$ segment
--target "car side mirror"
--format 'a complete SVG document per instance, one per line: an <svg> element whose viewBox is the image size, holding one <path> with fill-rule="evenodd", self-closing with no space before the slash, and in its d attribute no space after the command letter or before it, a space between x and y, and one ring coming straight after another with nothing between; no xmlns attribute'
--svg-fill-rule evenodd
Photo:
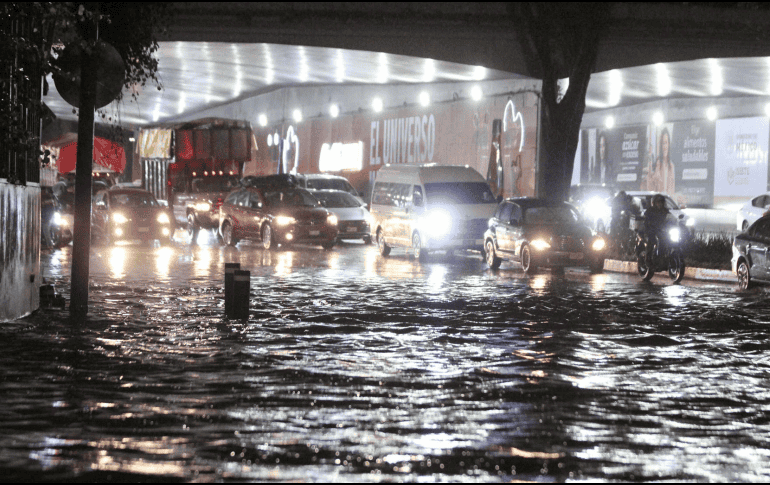
<svg viewBox="0 0 770 485"><path fill-rule="evenodd" d="M415 195L413 199L413 206L416 207L422 207L423 205L423 200L421 195Z"/></svg>
<svg viewBox="0 0 770 485"><path fill-rule="evenodd" d="M686 217L685 216L684 214L680 214L678 217L678 219L682 220Z"/></svg>

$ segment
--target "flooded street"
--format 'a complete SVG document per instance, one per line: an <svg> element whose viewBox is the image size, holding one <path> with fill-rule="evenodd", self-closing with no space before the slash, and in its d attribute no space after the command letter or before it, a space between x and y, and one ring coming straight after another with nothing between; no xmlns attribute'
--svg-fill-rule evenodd
<svg viewBox="0 0 770 485"><path fill-rule="evenodd" d="M438 254L422 264L400 250L382 259L375 246L347 243L328 251L310 246L269 252L247 242L227 249L202 236L195 247L179 234L172 246L92 247L90 309L86 322L70 324L67 311L47 308L25 319L0 325L0 466L7 481L97 480L262 481L581 481L610 480L769 481L770 477L770 312L765 288L739 293L736 285L687 281L677 287L660 277L646 284L634 275L542 272L530 278L509 262L491 273L477 253L450 257ZM249 321L223 319L223 274L227 262L237 262L252 274ZM68 300L71 247L41 254L44 275Z"/></svg>

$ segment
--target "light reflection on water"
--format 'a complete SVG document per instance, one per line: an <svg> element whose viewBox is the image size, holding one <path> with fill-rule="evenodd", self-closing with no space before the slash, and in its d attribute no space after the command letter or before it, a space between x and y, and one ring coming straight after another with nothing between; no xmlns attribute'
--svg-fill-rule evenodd
<svg viewBox="0 0 770 485"><path fill-rule="evenodd" d="M767 481L770 477L767 374L770 354L764 293L738 293L728 288L674 286L619 276L543 272L527 277L514 267L490 273L478 257L435 258L424 265L403 254L382 259L374 246L347 245L328 251L310 247L271 252L246 243L234 248L177 244L170 247L95 248L92 254L91 314L75 328L53 309L0 329L0 422L0 465L8 480L138 480L149 476L193 480L433 481L564 480L627 480ZM251 271L251 315L247 322L222 320L223 263L233 261ZM69 255L66 249L47 256L48 277L66 289Z"/></svg>

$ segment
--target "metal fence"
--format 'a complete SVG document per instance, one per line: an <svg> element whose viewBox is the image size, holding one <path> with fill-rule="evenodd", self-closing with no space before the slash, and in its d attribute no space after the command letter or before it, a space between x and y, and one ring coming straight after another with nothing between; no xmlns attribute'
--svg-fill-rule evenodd
<svg viewBox="0 0 770 485"><path fill-rule="evenodd" d="M41 21L16 3L11 6L7 3L0 11L0 44L0 95L0 165L0 177L11 183L24 185L28 182L40 182L40 164L38 156L41 129L42 91L41 63L38 46L43 46Z"/></svg>

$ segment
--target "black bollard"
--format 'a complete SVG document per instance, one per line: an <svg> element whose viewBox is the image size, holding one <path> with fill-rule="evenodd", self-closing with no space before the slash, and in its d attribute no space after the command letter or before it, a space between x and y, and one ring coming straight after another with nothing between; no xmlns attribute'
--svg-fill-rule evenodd
<svg viewBox="0 0 770 485"><path fill-rule="evenodd" d="M240 270L236 270L234 273L233 301L233 319L244 320L248 320L249 316L250 279L250 271Z"/></svg>
<svg viewBox="0 0 770 485"><path fill-rule="evenodd" d="M234 304L233 292L234 272L240 269L240 263L225 263L225 276L224 280L225 292L225 318L233 318L233 312Z"/></svg>

